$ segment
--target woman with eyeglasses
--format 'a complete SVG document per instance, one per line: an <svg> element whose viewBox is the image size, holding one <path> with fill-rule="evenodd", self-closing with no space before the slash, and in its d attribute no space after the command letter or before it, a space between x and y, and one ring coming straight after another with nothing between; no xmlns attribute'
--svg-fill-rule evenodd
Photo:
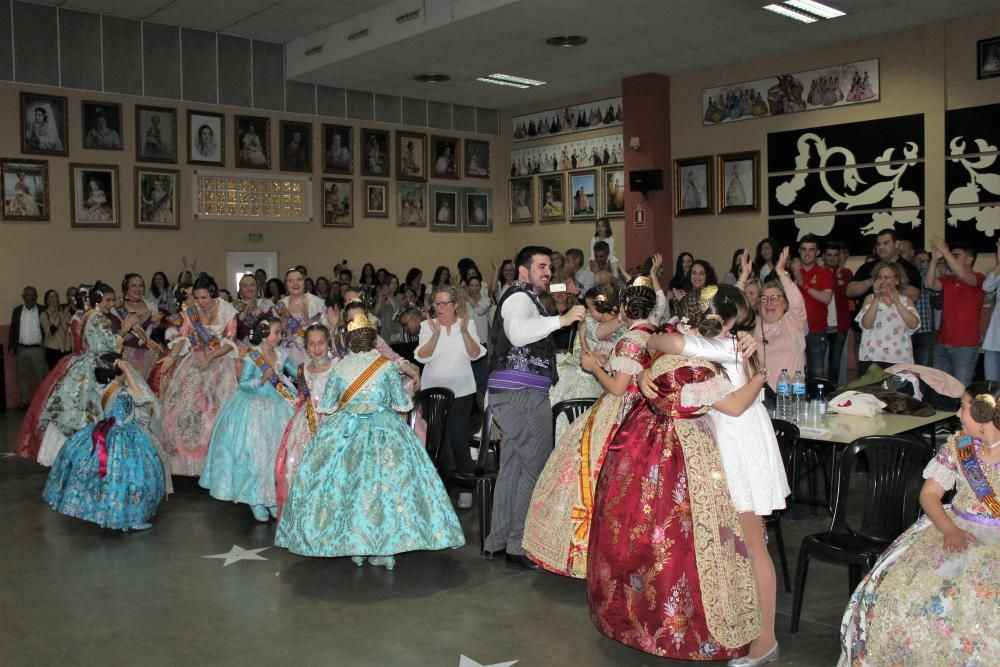
<svg viewBox="0 0 1000 667"><path fill-rule="evenodd" d="M429 316L421 325L415 359L425 365L421 382L424 387L444 387L454 392L455 400L448 414L445 439L453 460L452 465L457 471L470 472L475 468L469 451L470 419L476 388L472 362L484 356L487 350L482 346L475 324L464 307L458 317L458 291L450 285L437 285L431 294L434 317ZM459 497L459 508L469 508L472 501L471 493Z"/></svg>

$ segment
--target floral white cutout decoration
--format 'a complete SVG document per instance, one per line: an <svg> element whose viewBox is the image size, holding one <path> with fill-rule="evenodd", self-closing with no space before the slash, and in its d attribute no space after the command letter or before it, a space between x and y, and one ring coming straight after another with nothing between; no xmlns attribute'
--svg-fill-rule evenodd
<svg viewBox="0 0 1000 667"><path fill-rule="evenodd" d="M965 156L966 143L963 136L952 138L949 144L950 159L954 162L960 162L969 175L969 182L948 192L948 216L945 223L956 228L960 221L976 220L975 229L992 238L1000 229L1000 204L978 206L980 192L984 190L995 195L1000 195L1000 173L982 173L993 166L997 159L997 147L982 139L974 139L979 154L993 152L991 155Z"/></svg>

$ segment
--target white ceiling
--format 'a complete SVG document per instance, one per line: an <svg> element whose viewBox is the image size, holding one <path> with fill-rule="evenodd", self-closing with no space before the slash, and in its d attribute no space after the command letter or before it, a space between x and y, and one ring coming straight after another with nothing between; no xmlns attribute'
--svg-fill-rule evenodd
<svg viewBox="0 0 1000 667"><path fill-rule="evenodd" d="M890 32L932 22L998 11L999 0L825 0L848 15L807 25L761 10L766 0L520 0L310 71L293 74L295 79L327 85L500 109L525 107L591 90L616 87L622 77L647 72L670 74L774 56ZM364 15L394 0L31 0L41 4L140 19L273 41L313 43L320 29L346 21L363 26ZM494 72L503 72L548 81L547 85L529 90L502 88L474 81L476 77ZM569 50L545 46L545 37L577 33L589 37L587 45ZM448 74L452 81L431 85L414 82L412 76L428 71Z"/></svg>

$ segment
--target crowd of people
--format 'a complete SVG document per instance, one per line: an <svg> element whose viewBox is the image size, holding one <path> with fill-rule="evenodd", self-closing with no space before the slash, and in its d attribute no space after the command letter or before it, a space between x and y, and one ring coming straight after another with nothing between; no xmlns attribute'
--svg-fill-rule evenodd
<svg viewBox="0 0 1000 667"><path fill-rule="evenodd" d="M12 318L10 346L26 411L16 441L17 453L51 467L43 497L56 511L116 530L146 530L176 477L192 477L216 499L245 504L257 521L277 521L275 544L306 557L342 557L391 569L402 552L462 547L466 540L455 510L471 507L471 494L449 498L441 474L473 471L472 416L488 407L502 443L485 557L585 580L591 615L600 632L635 649L675 659L714 659L745 667L778 660L774 627L776 580L762 519L783 508L790 489L765 401L780 373L800 371L841 385L847 374L848 341L854 340L860 372L901 362L933 366L968 386L958 415L963 426L928 467L920 502L926 514L882 558L852 597L842 631L844 664L881 664L933 653L949 664L1000 653L995 636L978 630L997 586L1000 512L993 489L1000 480L1000 384L974 382L983 294L1000 286L1000 258L988 278L973 270L974 249L934 239L928 253L886 231L877 235L873 255L854 274L846 267L847 247L806 235L791 249L764 238L754 250L739 249L721 282L711 264L682 251L665 286L660 254L627 269L616 255L611 226L601 219L588 252L528 246L484 276L471 258L436 270L428 285L417 267L399 276L368 263L356 273L342 260L328 279L297 265L281 277L247 273L232 296L191 265L171 284L164 273L125 275L118 290L101 280L60 293L27 287ZM423 443L426 425L413 398L421 388L444 387L453 393L440 460L431 461ZM985 342L987 380L1000 381L1000 331L995 310ZM571 423L552 424L552 405L571 398L593 399L591 408ZM948 628L939 624L932 605L943 606ZM941 503L949 489L958 489L950 507Z"/></svg>

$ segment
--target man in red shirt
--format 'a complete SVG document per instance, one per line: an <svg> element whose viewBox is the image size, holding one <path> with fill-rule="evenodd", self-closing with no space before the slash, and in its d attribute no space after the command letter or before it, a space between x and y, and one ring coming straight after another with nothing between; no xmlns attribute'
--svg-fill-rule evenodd
<svg viewBox="0 0 1000 667"><path fill-rule="evenodd" d="M979 318L984 298L983 284L986 276L972 270L977 255L973 247L964 243L952 243L950 249L942 239L935 237L932 241L931 264L924 278L924 288L942 291L943 304L939 330L933 356L935 368L950 374L965 386L972 384L979 350L980 338ZM939 276L936 269L942 259L946 262L949 272Z"/></svg>
<svg viewBox="0 0 1000 667"><path fill-rule="evenodd" d="M826 377L827 335L828 305L833 299L833 291L835 283L834 275L830 270L816 262L819 252L819 237L808 233L800 240L798 261L793 262L792 269L793 278L802 293L807 312L808 330L806 337L806 358L808 374L813 377Z"/></svg>
<svg viewBox="0 0 1000 667"><path fill-rule="evenodd" d="M834 241L826 243L823 255L824 264L834 275L833 298L828 306L827 337L829 351L828 358L829 379L836 384L841 384L841 362L846 340L851 324L850 302L846 294L846 286L853 278L853 271L843 266L843 260L847 250L846 244Z"/></svg>

